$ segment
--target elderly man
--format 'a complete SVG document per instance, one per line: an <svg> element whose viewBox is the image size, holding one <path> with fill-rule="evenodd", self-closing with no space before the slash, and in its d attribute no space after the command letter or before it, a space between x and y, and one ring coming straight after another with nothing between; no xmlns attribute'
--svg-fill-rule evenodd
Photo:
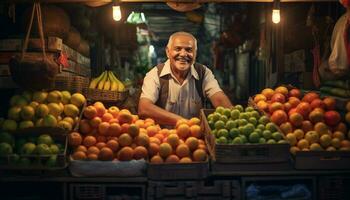
<svg viewBox="0 0 350 200"><path fill-rule="evenodd" d="M202 107L207 97L214 107L222 106L228 108L232 107L231 102L221 89L211 70L205 66L195 62L197 50L197 41L195 37L189 33L185 32L176 32L170 36L166 49L166 53L168 60L164 63L159 64L148 72L144 79L139 103L138 112L141 117L149 117L155 119L156 122L162 125L175 125L178 120L183 118L187 119L199 116L199 111Z"/></svg>

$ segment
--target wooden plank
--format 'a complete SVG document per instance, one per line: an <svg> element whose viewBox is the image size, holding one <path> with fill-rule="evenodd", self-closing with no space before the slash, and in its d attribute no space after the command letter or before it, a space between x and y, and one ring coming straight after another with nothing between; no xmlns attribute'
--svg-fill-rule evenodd
<svg viewBox="0 0 350 200"><path fill-rule="evenodd" d="M80 64L84 66L90 67L90 59L84 56L78 52L67 46L68 45L63 44L62 47L62 53L63 53L68 56L68 59Z"/></svg>
<svg viewBox="0 0 350 200"><path fill-rule="evenodd" d="M0 87L1 89L5 89L18 88L18 85L13 81L11 76L3 76L5 77L0 77Z"/></svg>
<svg viewBox="0 0 350 200"><path fill-rule="evenodd" d="M0 67L0 76L10 76L11 75L10 70L8 65L5 65L1 64Z"/></svg>
<svg viewBox="0 0 350 200"><path fill-rule="evenodd" d="M22 53L16 52L0 52L0 64L8 64L11 58L16 55L20 55ZM40 52L28 52L27 55L35 57L41 57L43 54ZM49 52L45 55L50 59L57 59L58 55L57 53L49 53Z"/></svg>
<svg viewBox="0 0 350 200"><path fill-rule="evenodd" d="M3 39L1 40L0 41L0 51L22 51L23 39ZM50 52L58 52L62 50L62 39L57 37L49 37L45 40L46 46L46 50ZM28 42L28 50L31 51L35 50L36 51L41 51L42 47L40 38L30 38Z"/></svg>
<svg viewBox="0 0 350 200"><path fill-rule="evenodd" d="M69 67L68 68L64 68L61 70L68 72L82 76L87 77L91 77L91 71L90 67L87 67L75 62L71 60L68 60Z"/></svg>

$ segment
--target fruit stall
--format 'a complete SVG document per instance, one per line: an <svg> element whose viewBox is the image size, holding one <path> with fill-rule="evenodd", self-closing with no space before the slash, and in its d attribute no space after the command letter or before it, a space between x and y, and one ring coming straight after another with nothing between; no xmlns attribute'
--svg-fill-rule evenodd
<svg viewBox="0 0 350 200"><path fill-rule="evenodd" d="M349 200L350 194L350 68L346 61L349 56L345 17L350 11L350 5L347 1L323 0L318 1L298 0L199 0L195 1L179 0L5 0L0 3L0 77L0 199L124 199L168 199L295 200ZM164 126L153 117L145 117L139 113L138 106L145 76L154 66L167 60L166 48L170 34L183 30L197 37L198 46L196 62L205 64L212 72L221 88L232 103L233 107L215 106L207 102L201 109L198 115L180 119L171 126Z"/></svg>

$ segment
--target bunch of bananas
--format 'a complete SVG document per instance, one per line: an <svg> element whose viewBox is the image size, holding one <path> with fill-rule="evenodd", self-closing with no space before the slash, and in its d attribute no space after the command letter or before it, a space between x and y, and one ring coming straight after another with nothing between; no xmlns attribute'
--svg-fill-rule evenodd
<svg viewBox="0 0 350 200"><path fill-rule="evenodd" d="M94 89L105 90L122 92L125 91L125 87L123 83L119 80L116 77L113 73L112 71L104 71L101 75L96 78L93 79L90 83L89 88Z"/></svg>

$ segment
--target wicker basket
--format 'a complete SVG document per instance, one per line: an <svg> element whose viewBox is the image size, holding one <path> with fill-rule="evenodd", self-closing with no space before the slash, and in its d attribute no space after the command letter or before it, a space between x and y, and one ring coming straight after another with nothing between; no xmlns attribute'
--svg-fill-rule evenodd
<svg viewBox="0 0 350 200"><path fill-rule="evenodd" d="M126 90L122 92L113 91L94 89L88 89L87 96L87 97L90 101L94 101L111 102L121 102L125 101L128 96L129 92L130 91Z"/></svg>
<svg viewBox="0 0 350 200"><path fill-rule="evenodd" d="M54 89L61 90L67 90L72 92L76 92L83 93L87 90L89 82L88 78L85 77L68 75L69 76L57 76L55 80Z"/></svg>

